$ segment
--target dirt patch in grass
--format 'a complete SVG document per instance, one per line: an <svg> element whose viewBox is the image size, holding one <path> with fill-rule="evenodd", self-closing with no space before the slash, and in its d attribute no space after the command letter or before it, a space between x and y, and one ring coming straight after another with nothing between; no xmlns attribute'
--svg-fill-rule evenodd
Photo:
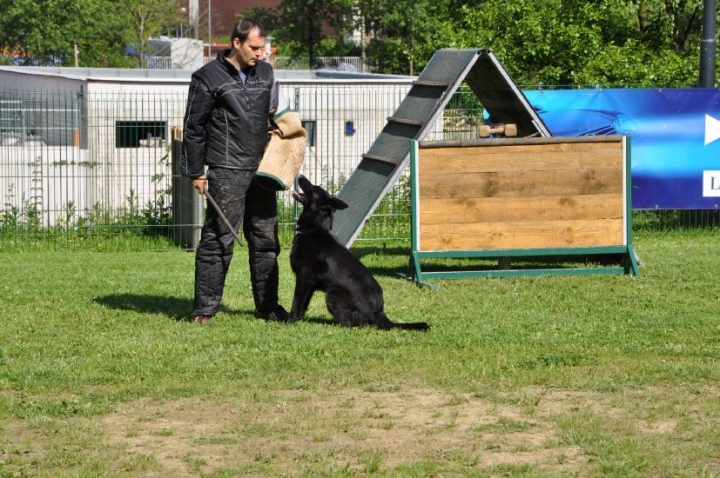
<svg viewBox="0 0 720 478"><path fill-rule="evenodd" d="M253 475L324 474L342 472L381 472L411 470L419 474L424 470L440 474L507 466L529 466L544 473L580 471L587 460L580 449L563 445L552 422L546 415L571 407L577 398L567 393L530 392L529 396L508 404L498 404L470 395L450 395L429 389L398 392L363 392L316 393L291 391L257 393L222 401L193 399L157 402L143 400L125 404L116 412L101 419L109 446L123 450L124 457L121 468L148 461L137 457L152 457L153 464L145 475L164 476L195 476L199 474L218 473Z"/></svg>

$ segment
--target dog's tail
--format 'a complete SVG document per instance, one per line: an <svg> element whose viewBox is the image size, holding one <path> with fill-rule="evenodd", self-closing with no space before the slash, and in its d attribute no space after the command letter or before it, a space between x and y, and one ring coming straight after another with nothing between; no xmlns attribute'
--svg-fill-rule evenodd
<svg viewBox="0 0 720 478"><path fill-rule="evenodd" d="M383 312L379 318L377 325L380 329L387 330L393 329L395 328L405 330L427 331L431 327L425 322L401 323L392 322Z"/></svg>

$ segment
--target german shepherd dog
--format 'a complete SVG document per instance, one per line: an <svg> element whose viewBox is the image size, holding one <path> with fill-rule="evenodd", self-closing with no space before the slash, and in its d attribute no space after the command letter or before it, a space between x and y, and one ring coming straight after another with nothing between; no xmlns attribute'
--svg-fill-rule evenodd
<svg viewBox="0 0 720 478"><path fill-rule="evenodd" d="M289 322L301 320L304 316L314 293L318 290L325 292L327 308L337 323L347 327L372 325L384 330L395 328L426 331L430 326L424 322L399 324L391 322L384 312L383 289L365 266L330 234L334 212L349 207L346 203L331 195L321 187L314 185L302 175L297 179L301 191L293 191L293 197L304 207L297 223L297 228L290 255L290 263L296 278L295 290Z"/></svg>

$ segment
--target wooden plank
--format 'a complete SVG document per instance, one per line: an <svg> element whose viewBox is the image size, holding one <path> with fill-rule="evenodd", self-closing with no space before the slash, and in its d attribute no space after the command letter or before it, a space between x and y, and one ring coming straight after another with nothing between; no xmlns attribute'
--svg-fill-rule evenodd
<svg viewBox="0 0 720 478"><path fill-rule="evenodd" d="M461 147L434 147L420 150L417 163L418 199L418 217L419 251L500 251L504 250L593 248L625 245L625 161L624 141L598 142L525 142L498 144L466 144Z"/></svg>
<svg viewBox="0 0 720 478"><path fill-rule="evenodd" d="M419 203L419 217L421 225L477 223L491 223L507 221L513 223L524 222L610 219L623 219L625 211L622 194L600 194L598 195L577 195L542 197L526 199L500 197L484 198L459 198L441 199L421 197Z"/></svg>
<svg viewBox="0 0 720 478"><path fill-rule="evenodd" d="M450 151L439 149L423 150L419 162L419 169L420 178L426 175L451 174L482 172L544 170L570 170L586 168L621 168L625 165L622 150L611 149L559 151L552 151L542 150L528 151L508 150L509 147L503 147L502 150L475 148L468 150L458 150ZM532 147L520 147L527 150Z"/></svg>
<svg viewBox="0 0 720 478"><path fill-rule="evenodd" d="M473 139L448 140L440 140L422 141L418 142L419 149L442 148L455 148L474 147L478 146L483 147L494 147L504 145L533 145L542 144L544 145L561 143L565 144L574 143L600 143L604 142L617 143L621 143L626 137L622 135L605 135L601 136L543 137L496 138L486 139L475 138Z"/></svg>
<svg viewBox="0 0 720 478"><path fill-rule="evenodd" d="M532 142L525 138L511 139L507 138L499 140L491 139L479 139L459 142L456 146L441 146L452 142L446 141L419 142L419 148L423 155L431 153L435 154L439 151L456 151L477 150L492 151L490 150L532 152L541 150L550 151L591 150L603 150L607 149L618 150L623 150L623 142L619 140L613 141L597 141L601 138L583 138L583 141L571 141L574 137L562 138L556 137L552 138L535 138ZM432 145L431 149L427 145Z"/></svg>
<svg viewBox="0 0 720 478"><path fill-rule="evenodd" d="M624 220L619 219L596 220L542 221L516 223L512 222L420 225L420 241L418 247L418 251L450 251L567 248L618 246L626 245L624 237Z"/></svg>
<svg viewBox="0 0 720 478"><path fill-rule="evenodd" d="M587 167L572 170L556 171L509 171L480 173L426 174L419 176L419 185L420 197L425 199L436 198L526 197L601 194L623 194L623 171L618 168L601 168Z"/></svg>

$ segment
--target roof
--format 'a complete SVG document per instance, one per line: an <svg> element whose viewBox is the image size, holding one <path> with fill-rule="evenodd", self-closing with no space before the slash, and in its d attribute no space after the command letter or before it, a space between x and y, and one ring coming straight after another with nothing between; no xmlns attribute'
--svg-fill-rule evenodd
<svg viewBox="0 0 720 478"><path fill-rule="evenodd" d="M188 83L194 70L164 69L135 69L76 67L42 67L20 66L0 66L0 74L5 71L23 75L49 77L57 77L82 81L114 82L183 83ZM335 79L340 80L404 80L411 81L414 77L368 73L364 73L329 70L275 70L275 79L292 81L299 80Z"/></svg>

